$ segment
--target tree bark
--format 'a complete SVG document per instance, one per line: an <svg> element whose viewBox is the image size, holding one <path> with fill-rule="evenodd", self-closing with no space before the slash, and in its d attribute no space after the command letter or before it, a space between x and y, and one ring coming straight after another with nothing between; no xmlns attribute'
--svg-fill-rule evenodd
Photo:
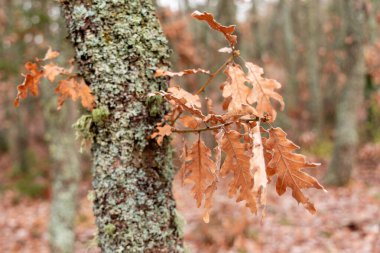
<svg viewBox="0 0 380 253"><path fill-rule="evenodd" d="M297 104L298 93L297 72L296 66L297 60L297 54L295 46L293 26L291 18L291 1L287 0L281 0L280 3L282 15L282 26L284 39L285 55L285 60L287 67L287 82L284 88L285 95L287 104L287 111L292 111Z"/></svg>
<svg viewBox="0 0 380 253"><path fill-rule="evenodd" d="M365 20L363 10L363 1L353 0L346 0L343 4L344 16L345 22L350 25L345 26L346 46L346 57L342 67L347 77L347 81L343 90L337 106L337 115L335 131L336 138L333 156L326 179L327 183L337 185L343 185L349 182L353 168L355 164L356 150L358 143L358 120L357 113L363 102L363 91L365 82L364 73L365 68L363 50L363 35Z"/></svg>
<svg viewBox="0 0 380 253"><path fill-rule="evenodd" d="M53 88L50 88L42 93L44 105L44 118L47 130L45 137L48 146L51 163L52 179L52 195L48 231L48 236L50 252L57 253L69 253L74 252L75 246L75 220L77 216L77 198L81 176L80 156L77 143L72 125L79 116L78 107L73 103L68 103L57 113L57 103ZM63 18L55 21L47 17L43 26L45 38L49 44L55 49L65 49L70 48L64 43L65 31ZM50 9L56 7L57 3L54 3L49 0L39 0L41 11L48 13ZM61 54L59 58L59 63L63 65L67 59L65 50L60 50ZM59 28L56 32L50 31L50 25L56 22ZM51 86L46 82L45 88Z"/></svg>
<svg viewBox="0 0 380 253"><path fill-rule="evenodd" d="M49 151L52 162L53 181L52 190L52 199L49 224L49 241L51 252L58 253L69 253L74 252L75 238L75 222L77 206L77 199L78 187L81 175L80 166L80 162L74 134L71 126L77 117L76 109L73 104L67 105L57 114L56 101L50 98L46 101L44 114L48 127L47 139L49 146Z"/></svg>
<svg viewBox="0 0 380 253"><path fill-rule="evenodd" d="M171 153L167 140L161 148L149 137L166 112L166 104L162 102L161 97L148 98L148 94L167 88L167 79L156 79L154 75L157 68L169 68L169 50L155 14L154 6L150 0L104 0L82 1L61 1L71 39L76 51L76 59L81 73L96 97L99 112L109 111L101 117L93 117L90 133L94 136L92 149L93 159L93 174L94 212L98 229L98 239L102 252L183 252L182 240L173 195L171 190L174 171L171 162Z"/></svg>
<svg viewBox="0 0 380 253"><path fill-rule="evenodd" d="M254 0L252 2L251 10L250 8L250 13L252 33L254 37L254 47L253 56L255 60L261 64L262 64L262 59L264 52L263 42L262 39L260 31L260 19L259 14L257 9L258 3L260 1Z"/></svg>
<svg viewBox="0 0 380 253"><path fill-rule="evenodd" d="M323 113L323 100L321 92L320 82L319 75L319 65L318 52L319 38L318 32L319 22L319 14L320 6L319 0L307 1L308 28L307 49L307 63L308 79L310 96L309 101L310 110L313 128L319 137L321 135L324 120Z"/></svg>

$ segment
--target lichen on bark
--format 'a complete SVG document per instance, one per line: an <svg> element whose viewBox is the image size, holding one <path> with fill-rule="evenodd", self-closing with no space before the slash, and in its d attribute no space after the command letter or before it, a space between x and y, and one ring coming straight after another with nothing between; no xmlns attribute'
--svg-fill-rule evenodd
<svg viewBox="0 0 380 253"><path fill-rule="evenodd" d="M76 58L81 74L96 96L98 108L107 109L108 115L99 122L93 120L90 130L93 134L93 144L92 148L93 162L94 212L98 229L99 244L103 252L183 252L182 241L176 221L176 211L171 189L173 170L171 163L171 153L167 142L161 147L148 138L167 110L165 103L147 101L147 94L167 88L167 80L154 78L156 68L169 68L169 51L166 39L163 35L151 0L118 0L66 1L62 0L61 4L65 14L70 37L76 52Z"/></svg>

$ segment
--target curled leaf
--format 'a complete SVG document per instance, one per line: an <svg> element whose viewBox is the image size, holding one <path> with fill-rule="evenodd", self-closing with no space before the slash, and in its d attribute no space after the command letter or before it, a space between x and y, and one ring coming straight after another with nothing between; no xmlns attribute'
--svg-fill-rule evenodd
<svg viewBox="0 0 380 253"><path fill-rule="evenodd" d="M51 48L50 46L43 60L44 61L53 59L58 57L61 54L57 51L53 51Z"/></svg>
<svg viewBox="0 0 380 253"><path fill-rule="evenodd" d="M186 91L179 87L170 87L167 92L162 91L158 94L160 94L165 97L165 99L171 103L173 105L179 107L183 110L190 112L190 113L199 117L203 119L205 117L201 111L200 108L201 108L201 104L200 99L198 95L194 95Z"/></svg>
<svg viewBox="0 0 380 253"><path fill-rule="evenodd" d="M260 207L265 208L266 202L266 189L268 181L266 171L265 159L264 154L264 148L262 142L260 127L260 122L258 122L255 127L252 128L250 134L253 143L252 148L253 152L252 156L250 160L250 169L254 176L254 186L253 190L258 198L258 203Z"/></svg>
<svg viewBox="0 0 380 253"><path fill-rule="evenodd" d="M206 70L198 68L199 69L190 69L184 70L180 72L173 72L160 69L157 70L155 74L155 77L159 77L166 76L173 77L178 76L176 77L181 77L185 75L195 74L199 73L210 74L210 72Z"/></svg>
<svg viewBox="0 0 380 253"><path fill-rule="evenodd" d="M226 39L229 43L231 47L235 46L237 42L237 36L233 34L235 30L235 25L224 26L222 25L216 21L211 13L195 11L192 13L192 17L197 19L203 21L207 22L209 26L213 29L222 33L223 33Z"/></svg>
<svg viewBox="0 0 380 253"><path fill-rule="evenodd" d="M37 65L38 64L30 62L25 63L25 68L27 71L23 83L17 86L17 90L18 92L14 102L14 106L18 107L20 102L20 99L24 99L27 97L29 90L33 96L37 96L39 93L39 85L41 77L43 77L44 72L43 70L39 70Z"/></svg>

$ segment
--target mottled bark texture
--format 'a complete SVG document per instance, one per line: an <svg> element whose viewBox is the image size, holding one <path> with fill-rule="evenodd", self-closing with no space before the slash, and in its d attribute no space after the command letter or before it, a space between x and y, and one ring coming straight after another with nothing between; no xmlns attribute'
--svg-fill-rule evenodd
<svg viewBox="0 0 380 253"><path fill-rule="evenodd" d="M345 37L349 39L346 43L345 47L346 57L343 63L342 68L347 76L347 80L345 84L337 106L337 115L335 131L336 138L333 156L326 179L327 183L338 185L343 185L349 182L352 170L355 164L356 150L358 143L358 111L361 106L363 101L363 93L365 81L364 74L365 67L364 62L363 47L364 35L363 37L365 21L363 9L363 0L345 0L343 4L344 21L349 25L345 26Z"/></svg>
<svg viewBox="0 0 380 253"><path fill-rule="evenodd" d="M154 130L156 123L161 121L167 105L158 97L147 98L149 93L167 88L167 80L153 78L156 68L169 68L169 51L166 39L163 35L151 0L117 0L67 1L61 0L69 31L70 38L76 50L76 61L85 80L91 87L97 101L97 112L92 114L92 123L90 136L93 136L93 168L94 212L98 229L98 239L102 252L110 253L125 252L183 252L183 247L172 192L173 169L171 163L171 155L167 140L161 148L149 137ZM95 115L102 112L108 112L103 115Z"/></svg>

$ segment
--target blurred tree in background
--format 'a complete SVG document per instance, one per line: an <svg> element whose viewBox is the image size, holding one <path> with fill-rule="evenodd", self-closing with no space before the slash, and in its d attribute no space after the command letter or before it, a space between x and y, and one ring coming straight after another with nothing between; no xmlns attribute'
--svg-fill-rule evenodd
<svg viewBox="0 0 380 253"><path fill-rule="evenodd" d="M284 84L282 92L287 105L286 115L280 119L281 125L293 138L326 165L326 173L317 176L325 178L326 182L340 186L349 183L354 173L360 171L355 161L360 148L367 143L375 144L380 142L380 73L380 0L289 0L267 1L252 0L162 1L156 0L155 4L165 34L173 51L170 57L175 70L203 66L215 72L225 55L212 53L225 46L206 26L196 22L190 22L189 15L193 10L212 12L222 24L238 24L239 46L248 59L263 66L267 74ZM52 87L42 89L42 96L26 100L21 109L16 111L12 106L17 84L21 82L20 74L26 61L42 56L49 46L61 52L63 66L74 53L68 41L63 15L56 1L44 0L0 0L0 123L0 193L11 190L30 197L51 198L52 202L49 231L49 238L52 252L73 252L75 237L76 198L80 179L88 170L80 171L89 162L80 158L72 125L82 114L74 103L67 104L60 112L56 112L56 101ZM107 222L116 218L102 216L102 208L113 208L114 203L101 203L100 199L110 197L99 192L95 200L101 239L106 244L112 240L110 234L115 229ZM107 161L105 150L95 157L95 189L102 189L102 177L115 179L109 182L117 188L125 188L115 183L120 174L103 175L99 165ZM132 42L121 55L134 62L123 67L143 69L149 72L139 58L131 53L135 46ZM204 82L204 78L186 77L183 86L196 89ZM118 36L124 38L132 35L121 32L119 36L114 33L118 30L111 27L104 34L103 39L111 41ZM116 115L133 105L117 100L118 105L111 110L111 115ZM207 88L209 96L218 102L218 85ZM78 47L83 41L75 41L77 59L84 62L88 60L86 53L78 56ZM84 15L78 6L76 11L66 9L66 17ZM92 17L85 16L84 28L90 30ZM109 131L108 126L93 126L98 132ZM170 179L165 179L165 192L170 190ZM122 6L124 13L129 13L130 6ZM150 5L145 1L131 1L131 5L138 2ZM100 138L94 147L100 149ZM134 75L134 71L124 74L129 77ZM91 62L87 62L80 66L81 70ZM132 29L127 21L125 30ZM130 22L140 18L134 15ZM120 82L124 82L126 77L121 77Z"/></svg>
<svg viewBox="0 0 380 253"><path fill-rule="evenodd" d="M5 118L2 133L10 132L10 134L2 137L11 145L10 153L13 161L13 174L20 178L17 184L21 191L32 196L38 195L38 186L39 176L44 172L51 175L52 181L52 203L50 220L49 237L52 252L73 252L75 235L73 231L76 214L76 198L79 180L81 174L78 147L71 127L77 118L78 113L75 106L68 106L58 113L56 107L56 100L53 89L45 89L40 97L27 102L22 110L15 111L11 106L14 94L13 85L21 81L18 77L25 62L44 53L49 46L62 50L63 58L68 59L68 43L65 43L65 32L63 20L60 14L59 6L50 0L10 1L2 0L0 5L4 7L5 16L2 32L2 38L0 63L3 88L3 101ZM41 166L48 167L48 171L44 170Z"/></svg>

